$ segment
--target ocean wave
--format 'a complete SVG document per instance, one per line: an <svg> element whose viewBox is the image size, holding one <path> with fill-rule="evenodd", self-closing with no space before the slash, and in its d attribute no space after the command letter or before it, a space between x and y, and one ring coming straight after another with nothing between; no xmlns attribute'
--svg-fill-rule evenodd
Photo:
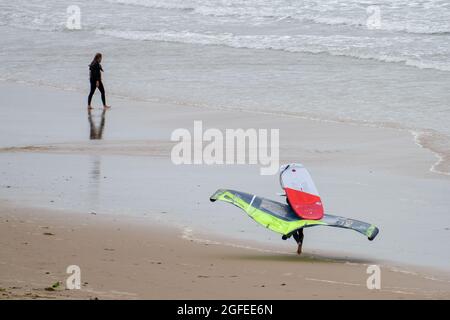
<svg viewBox="0 0 450 320"><path fill-rule="evenodd" d="M65 8L62 10L54 10L51 12L42 8L34 6L34 3L29 4L29 6L25 5L21 6L19 2L14 6L2 8L3 11L0 10L0 26L5 26L18 29L39 31L52 32L62 32L67 30L66 23L67 20Z"/></svg>
<svg viewBox="0 0 450 320"><path fill-rule="evenodd" d="M166 9L187 10L194 10L195 6L189 4L191 1L182 1L172 2L161 0L104 0L110 3L120 4L125 5L140 6L152 8L157 9Z"/></svg>
<svg viewBox="0 0 450 320"><path fill-rule="evenodd" d="M342 25L367 29L367 20L369 15L366 10L373 4L363 1L356 1L350 6L344 6L332 1L324 1L320 3L293 3L289 1L255 1L233 0L224 1L202 0L177 0L173 1L153 0L105 0L111 3L126 5L139 6L156 9L178 10L187 11L193 14L212 17L246 18L250 22L262 19L273 19L277 21L288 18L303 22L333 26ZM448 7L430 1L425 11L420 11L420 7L414 11L403 12L402 10L413 10L405 1L404 9L385 2L375 5L379 7L381 16L380 26L376 30L385 31L432 35L450 35L450 22L448 18L450 11Z"/></svg>
<svg viewBox="0 0 450 320"><path fill-rule="evenodd" d="M223 25L241 23L248 25L260 25L262 20L266 23L275 23L288 19L295 23L324 25L329 26L344 26L368 30L367 21L368 17L367 8L371 6L367 1L354 1L349 4L341 4L333 0L294 2L286 0L124 0L103 0L107 3L93 4L107 14L103 16L107 22L115 15L111 13L118 11L110 4L128 6L129 12L124 9L123 14L141 14L140 7L180 11L169 13L171 17L189 18L193 15L210 18L207 23L213 24L219 21ZM428 0L430 7L426 10L411 6L406 2L402 1L397 7L383 0L379 5L381 17L379 28L371 31L378 32L394 32L448 37L450 33L450 7ZM38 1L30 1L20 0L12 4L8 4L0 14L0 25L10 25L16 27L47 31L60 31L67 18L65 5L46 6ZM83 19L88 16L87 9L83 7ZM90 17L92 23L100 24ZM142 12L143 17L147 12Z"/></svg>
<svg viewBox="0 0 450 320"><path fill-rule="evenodd" d="M443 36L450 35L450 26L432 26L422 23L418 23L403 21L395 21L381 20L379 27L371 30L397 32L413 34L434 35L441 35ZM343 25L363 28L368 29L365 17L358 19L339 18L339 17L334 18L315 16L301 16L296 19L319 24L323 24L332 26Z"/></svg>
<svg viewBox="0 0 450 320"><path fill-rule="evenodd" d="M213 34L192 32L188 31L164 31L158 32L136 31L104 30L97 30L96 33L100 35L138 41L155 41L207 45L212 45L225 46L235 48L262 49L277 50L289 52L298 52L314 54L327 54L335 56L343 56L361 59L365 59L391 63L399 63L421 69L433 69L443 71L450 71L450 64L445 61L428 61L415 58L415 54L410 56L406 55L397 55L394 53L388 54L384 53L385 48L379 49L380 53L377 53L375 49L371 47L365 53L361 46L363 45L351 46L355 41L368 40L356 37L340 36L321 36L303 35L289 36L267 35L235 35L231 33ZM396 40L379 38L377 42L382 43Z"/></svg>

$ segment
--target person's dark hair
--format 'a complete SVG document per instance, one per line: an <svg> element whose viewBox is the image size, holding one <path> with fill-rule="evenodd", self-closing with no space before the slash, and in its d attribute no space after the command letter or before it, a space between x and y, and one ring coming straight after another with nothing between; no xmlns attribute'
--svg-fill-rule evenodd
<svg viewBox="0 0 450 320"><path fill-rule="evenodd" d="M93 65L95 63L99 63L101 58L102 58L102 54L100 53L96 53L96 55L95 55L93 60L90 65Z"/></svg>

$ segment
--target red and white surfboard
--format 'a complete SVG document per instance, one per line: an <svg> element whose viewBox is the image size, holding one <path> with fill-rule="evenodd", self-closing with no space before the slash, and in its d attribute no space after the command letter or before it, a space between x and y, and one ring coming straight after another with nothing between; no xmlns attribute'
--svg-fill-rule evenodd
<svg viewBox="0 0 450 320"><path fill-rule="evenodd" d="M317 189L309 173L303 165L294 163L294 164L285 165L280 168L280 183L286 194L289 204L295 213L301 218L311 220L317 220L322 219L324 212L322 202Z"/></svg>

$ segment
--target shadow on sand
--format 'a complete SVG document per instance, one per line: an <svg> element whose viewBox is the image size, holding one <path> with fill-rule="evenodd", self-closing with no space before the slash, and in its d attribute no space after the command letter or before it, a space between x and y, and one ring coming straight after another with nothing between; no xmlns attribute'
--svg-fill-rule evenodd
<svg viewBox="0 0 450 320"><path fill-rule="evenodd" d="M303 254L299 256L295 254L269 253L250 253L248 254L231 254L227 255L228 259L268 262L279 262L302 263L311 263L315 262L326 263L344 263L367 264L371 264L376 263L372 260L362 258L345 256L318 254Z"/></svg>

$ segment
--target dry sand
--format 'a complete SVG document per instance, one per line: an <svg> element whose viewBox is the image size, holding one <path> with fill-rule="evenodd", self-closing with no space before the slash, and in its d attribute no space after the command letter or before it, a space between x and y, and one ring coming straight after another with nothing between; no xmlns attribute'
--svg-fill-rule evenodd
<svg viewBox="0 0 450 320"><path fill-rule="evenodd" d="M301 257L294 255L280 254L199 242L182 238L181 230L151 225L143 218L120 217L109 215L78 214L67 212L63 214L44 209L19 209L3 204L0 213L1 252L0 257L0 297L8 299L195 299L332 299L338 298L367 299L393 299L450 298L450 283L428 279L423 276L391 271L387 268L382 268L382 290L368 290L366 286L366 265L358 263L333 262L323 257L306 254ZM68 265L78 265L81 269L82 290L65 290L65 281L69 275L65 273ZM46 291L58 280L61 284L55 291Z"/></svg>

